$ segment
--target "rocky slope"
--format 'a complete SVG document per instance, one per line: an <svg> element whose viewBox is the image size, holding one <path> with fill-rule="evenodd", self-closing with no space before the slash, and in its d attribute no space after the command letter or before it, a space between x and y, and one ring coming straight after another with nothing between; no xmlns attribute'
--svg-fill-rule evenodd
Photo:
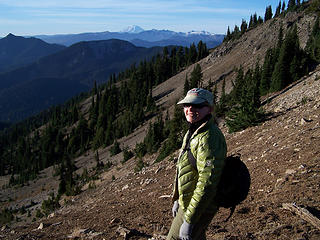
<svg viewBox="0 0 320 240"><path fill-rule="evenodd" d="M242 159L247 165L251 173L252 183L248 198L239 206L231 219L227 223L223 222L229 212L225 209L221 209L210 225L208 233L208 239L320 239L319 225L285 208L286 204L290 206L294 203L299 207L306 209L312 216L319 218L320 208L320 169L319 165L320 157L320 67L295 85L288 88L264 106L265 110L270 114L268 119L259 126L249 128L241 132L229 134L223 123L219 124L226 136L229 153L240 153ZM104 172L94 183L95 187L87 190L77 196L65 199L62 208L49 217L29 224L21 223L13 227L4 227L0 233L3 239L162 239L169 229L171 220L171 202L169 197L171 193L175 167L172 159L176 154L159 163L153 163L155 156L149 156L143 160L150 165L138 173L134 173L135 159L130 160L124 164L119 163L108 171ZM93 159L94 154L90 153L87 159Z"/></svg>

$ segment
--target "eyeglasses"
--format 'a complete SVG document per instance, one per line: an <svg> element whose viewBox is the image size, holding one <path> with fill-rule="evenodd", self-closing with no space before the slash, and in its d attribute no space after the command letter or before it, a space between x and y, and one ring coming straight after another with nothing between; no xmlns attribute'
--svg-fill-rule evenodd
<svg viewBox="0 0 320 240"><path fill-rule="evenodd" d="M200 109L204 107L207 107L209 105L205 104L189 104L187 103L182 105L184 106L182 107L187 108L191 108L189 107Z"/></svg>

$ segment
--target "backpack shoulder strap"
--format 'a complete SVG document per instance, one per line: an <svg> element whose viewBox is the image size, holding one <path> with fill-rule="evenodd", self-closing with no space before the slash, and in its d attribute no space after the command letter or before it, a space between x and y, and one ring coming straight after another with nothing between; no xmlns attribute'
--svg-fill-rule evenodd
<svg viewBox="0 0 320 240"><path fill-rule="evenodd" d="M190 145L190 141L188 141L188 142L185 149L187 152L188 159L190 163L195 169L196 170L198 171L197 168L196 160L191 151Z"/></svg>
<svg viewBox="0 0 320 240"><path fill-rule="evenodd" d="M188 159L191 165L197 170L196 160L191 151L190 147L190 143L188 142L185 149L183 150L187 151L187 153ZM229 215L224 222L226 222L230 219L234 212L236 207L236 205L234 205L230 207L230 213Z"/></svg>

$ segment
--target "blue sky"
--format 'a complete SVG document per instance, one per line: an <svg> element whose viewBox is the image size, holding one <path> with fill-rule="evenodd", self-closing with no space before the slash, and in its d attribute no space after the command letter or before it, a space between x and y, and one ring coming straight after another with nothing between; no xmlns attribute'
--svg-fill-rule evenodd
<svg viewBox="0 0 320 240"><path fill-rule="evenodd" d="M55 0L0 0L0 37L3 37L10 33L21 36L45 34L63 34L89 32L116 31L120 31L131 25L137 25L146 30L155 29L161 30L165 29L180 32L187 32L193 30L198 31L202 30L214 33L226 33L227 27L233 28L236 23L240 27L242 18L248 21L255 12L260 16L264 17L265 10L267 6L272 5L273 14L280 0L247 0L243 1L235 0L136 0ZM287 6L288 0L285 0Z"/></svg>

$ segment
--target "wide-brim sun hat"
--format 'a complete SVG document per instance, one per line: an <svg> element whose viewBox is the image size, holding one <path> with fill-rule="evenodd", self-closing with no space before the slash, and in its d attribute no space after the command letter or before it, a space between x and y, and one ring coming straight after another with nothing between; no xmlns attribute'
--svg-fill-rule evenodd
<svg viewBox="0 0 320 240"><path fill-rule="evenodd" d="M184 98L185 99L183 99L176 104L202 104L206 103L211 106L213 105L213 95L210 91L200 88L194 88L190 90L189 90Z"/></svg>

